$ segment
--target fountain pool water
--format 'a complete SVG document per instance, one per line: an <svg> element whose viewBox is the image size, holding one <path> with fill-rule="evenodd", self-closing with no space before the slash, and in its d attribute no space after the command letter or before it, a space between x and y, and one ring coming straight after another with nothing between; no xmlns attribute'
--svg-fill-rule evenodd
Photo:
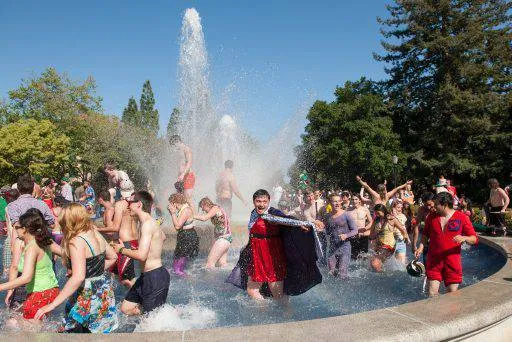
<svg viewBox="0 0 512 342"><path fill-rule="evenodd" d="M183 330L264 324L315 319L349 314L397 305L426 298L422 292L423 278L413 278L404 271L397 268L394 261L387 265L390 270L381 274L369 271L365 261L353 262L350 268L350 280L342 281L328 277L323 268L324 281L301 296L290 297L289 304L285 306L270 301L256 302L252 300L242 291L230 284L225 283L225 279L236 262L239 250L232 249L228 257L229 265L225 268L207 272L203 267L206 255L204 253L188 267L189 276L182 278L172 275L167 304L138 321L119 314L122 329L142 332ZM497 250L482 244L463 251L464 281L462 287L474 284L499 270L505 264L505 259ZM46 328L52 332L63 314L62 305L51 317L52 324L47 324ZM117 303L119 307L126 291L114 280ZM164 253L165 266L170 267L172 260L172 250ZM62 287L65 280L64 271L61 266L57 264L59 281ZM0 318L6 318L8 313L5 309L0 309ZM2 302L6 293L1 293L0 298Z"/></svg>

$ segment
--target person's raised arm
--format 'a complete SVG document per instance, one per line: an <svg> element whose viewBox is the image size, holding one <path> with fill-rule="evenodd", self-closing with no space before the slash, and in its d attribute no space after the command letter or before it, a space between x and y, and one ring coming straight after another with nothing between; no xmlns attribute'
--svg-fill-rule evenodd
<svg viewBox="0 0 512 342"><path fill-rule="evenodd" d="M36 263L38 255L38 248L34 247L29 247L25 252L24 261L24 265L22 273L20 277L17 277L12 280L11 279L7 282L3 284L0 284L0 291L10 290L27 284L31 281L34 276L35 268Z"/></svg>
<svg viewBox="0 0 512 342"><path fill-rule="evenodd" d="M372 199L374 203L379 201L380 199L380 195L374 190L365 182L362 180L360 176L356 176L356 180L361 184L363 188L367 190L372 197Z"/></svg>
<svg viewBox="0 0 512 342"><path fill-rule="evenodd" d="M387 191L387 196L386 200L390 199L391 198L400 190L405 189L407 185L411 185L412 184L412 180L408 180L407 182L395 188L388 192Z"/></svg>
<svg viewBox="0 0 512 342"><path fill-rule="evenodd" d="M219 207L215 206L213 206L207 213L202 215L198 214L194 214L194 219L196 219L202 221L206 221L210 219L214 216L216 215L219 210Z"/></svg>
<svg viewBox="0 0 512 342"><path fill-rule="evenodd" d="M171 211L171 215L173 223L174 228L177 230L182 229L183 226L187 221L193 214L192 210L189 208L185 208L178 218L175 216L176 209L172 209L175 211Z"/></svg>

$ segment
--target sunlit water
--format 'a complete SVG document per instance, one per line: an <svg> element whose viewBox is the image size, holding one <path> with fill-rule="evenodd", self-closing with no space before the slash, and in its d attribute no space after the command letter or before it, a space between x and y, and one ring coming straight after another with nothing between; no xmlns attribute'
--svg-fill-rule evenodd
<svg viewBox="0 0 512 342"><path fill-rule="evenodd" d="M238 257L239 250L231 250L229 257L230 266L214 271L206 271L203 267L207 255L202 255L189 266L187 271L189 276L182 278L172 275L167 304L141 319L127 318L120 313L120 331L167 331L264 324L314 319L349 314L397 305L426 298L423 292L423 278L415 278L410 276L394 261L386 263L386 272L379 274L368 270L368 260L354 261L351 266L348 280L342 281L329 277L323 268L324 281L306 293L300 296L290 297L289 304L285 306L270 301L256 302L249 299L245 293L230 284L224 282ZM482 244L463 251L464 280L462 287L470 285L498 271L505 264L505 258L497 251ZM49 323L45 324L45 330L53 330L63 316L63 304L59 310L51 315ZM114 280L117 303L118 307L127 291ZM165 265L170 268L172 261L172 250L164 254ZM58 277L62 288L65 277L63 268L58 265ZM4 307L0 312L0 322L4 322L9 314ZM1 292L0 299L2 303L5 293Z"/></svg>

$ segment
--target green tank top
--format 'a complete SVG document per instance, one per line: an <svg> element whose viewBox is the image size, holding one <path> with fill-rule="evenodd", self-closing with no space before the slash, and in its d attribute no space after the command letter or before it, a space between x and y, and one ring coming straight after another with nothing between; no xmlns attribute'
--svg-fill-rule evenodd
<svg viewBox="0 0 512 342"><path fill-rule="evenodd" d="M54 272L51 257L51 252L45 248L45 253L42 259L36 262L36 265L34 275L32 279L26 286L27 293L39 292L58 287L58 282ZM36 243L34 239L25 247L21 256L20 261L18 265L18 272L23 272L24 263L25 251L32 243Z"/></svg>

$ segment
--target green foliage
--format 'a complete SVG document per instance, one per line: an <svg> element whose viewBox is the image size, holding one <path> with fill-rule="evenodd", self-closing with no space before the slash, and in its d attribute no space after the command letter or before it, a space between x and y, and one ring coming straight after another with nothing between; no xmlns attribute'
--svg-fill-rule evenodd
<svg viewBox="0 0 512 342"><path fill-rule="evenodd" d="M512 83L512 34L511 15L512 3L504 0L444 0L412 1L398 0L388 7L390 18L379 20L383 27L382 32L387 41L382 43L387 54L374 56L386 64L389 78L384 84L393 107L394 128L400 135L409 156L408 163L414 175L422 181L431 182L438 174L443 174L455 180L464 192L482 197L473 190L485 187L485 180L490 177L505 177L512 162L512 95L509 88Z"/></svg>
<svg viewBox="0 0 512 342"><path fill-rule="evenodd" d="M133 96L129 98L128 104L123 111L122 116L122 122L128 125L134 126L137 127L141 127L142 125L142 113L138 110L137 103L134 98Z"/></svg>
<svg viewBox="0 0 512 342"><path fill-rule="evenodd" d="M153 93L149 79L144 83L140 101L141 122L141 126L156 134L158 133L159 127L159 115L158 110L154 109L155 103L154 95Z"/></svg>
<svg viewBox="0 0 512 342"><path fill-rule="evenodd" d="M14 182L17 176L25 172L29 172L36 177L56 177L63 174L66 170L66 166L69 161L69 153L70 139L64 135L57 133L56 126L47 120L38 121L34 119L23 119L16 122L8 124L0 128L0 166L0 179L2 184Z"/></svg>
<svg viewBox="0 0 512 342"><path fill-rule="evenodd" d="M471 219L473 223L484 224L485 219L484 219L485 217L481 209L479 208L472 208L472 212L473 212Z"/></svg>
<svg viewBox="0 0 512 342"><path fill-rule="evenodd" d="M179 109L175 108L173 108L173 110L170 116L166 132L167 136L177 135L178 133L179 126L180 122L180 113Z"/></svg>
<svg viewBox="0 0 512 342"><path fill-rule="evenodd" d="M391 115L382 95L374 82L362 78L356 82L347 82L344 87L338 87L335 92L336 100L331 103L316 101L308 113L309 122L306 128L306 134L302 136L303 144L297 148L297 163L291 168L289 173L294 183L299 183L298 175L303 170L307 171L315 183L322 187L345 187L354 183L354 179L357 174L361 174L370 180L374 177L390 177L392 173L392 156L396 154L401 162L404 158L398 134L394 133ZM397 172L401 171L404 165L401 163L397 165Z"/></svg>
<svg viewBox="0 0 512 342"><path fill-rule="evenodd" d="M96 86L94 79L90 77L82 82L75 82L71 80L64 74L60 74L53 68L48 68L38 77L28 80L23 81L21 86L17 89L10 91L9 96L10 102L5 110L0 112L3 117L0 121L13 122L22 118L33 118L37 120L41 120L46 119L58 124L61 120L74 115L82 114L86 114L92 111L101 112L102 108L101 103L103 98L95 96Z"/></svg>

